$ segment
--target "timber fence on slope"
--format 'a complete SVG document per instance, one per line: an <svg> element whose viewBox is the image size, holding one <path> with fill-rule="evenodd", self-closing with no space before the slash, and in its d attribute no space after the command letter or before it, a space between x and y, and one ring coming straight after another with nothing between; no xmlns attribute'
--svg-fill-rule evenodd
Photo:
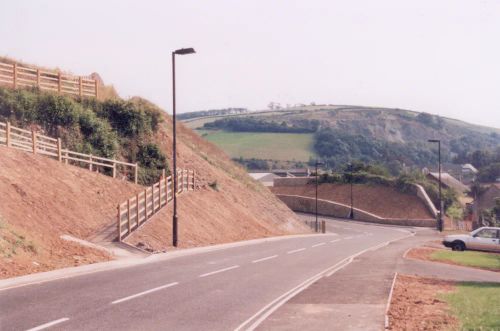
<svg viewBox="0 0 500 331"><path fill-rule="evenodd" d="M145 189L141 192L121 203L117 207L117 237L118 241L122 241L154 215L173 200L173 185L172 176L163 177L160 181ZM189 191L195 190L195 170L177 170L177 195Z"/></svg>
<svg viewBox="0 0 500 331"><path fill-rule="evenodd" d="M138 173L138 164L129 163L88 154L80 153L63 148L62 143L60 138L54 138L43 135L32 130L27 130L13 126L8 122L0 122L0 145L6 145L7 147L42 155L57 159L60 162L86 168L91 171L102 173L116 178L119 173L134 181L137 185Z"/></svg>

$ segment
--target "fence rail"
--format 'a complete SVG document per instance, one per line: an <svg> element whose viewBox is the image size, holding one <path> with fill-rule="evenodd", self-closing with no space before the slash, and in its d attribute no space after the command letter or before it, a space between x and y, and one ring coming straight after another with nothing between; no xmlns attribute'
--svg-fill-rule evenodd
<svg viewBox="0 0 500 331"><path fill-rule="evenodd" d="M117 207L117 239L121 242L129 235L159 211L163 207L169 203L173 198L173 186L172 175L161 179L160 181L145 189L141 192L121 203ZM195 172L192 170L179 170L177 173L177 194L181 194L185 191L192 191L195 187Z"/></svg>
<svg viewBox="0 0 500 331"><path fill-rule="evenodd" d="M26 67L16 63L12 64L0 61L0 84L12 86L14 88L35 86L41 89L61 93L75 95L82 97L99 97L99 88L98 81L88 77L67 75L60 72L54 72L38 69Z"/></svg>
<svg viewBox="0 0 500 331"><path fill-rule="evenodd" d="M0 122L0 144L3 144L10 148L14 148L35 154L40 154L55 158L60 162L87 168L92 171L106 174L116 178L118 173L123 173L132 178L137 185L138 173L138 167L137 163L134 164L82 153L75 152L62 147L62 143L60 138L54 138L43 135L36 132L23 129L13 126L8 122L6 123Z"/></svg>

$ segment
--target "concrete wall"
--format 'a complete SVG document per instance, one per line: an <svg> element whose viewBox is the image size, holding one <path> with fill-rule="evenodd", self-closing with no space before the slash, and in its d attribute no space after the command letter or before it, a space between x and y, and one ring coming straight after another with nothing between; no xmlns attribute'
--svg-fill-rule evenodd
<svg viewBox="0 0 500 331"><path fill-rule="evenodd" d="M436 227L436 219L407 219L383 218L377 215L355 208L354 209L354 219L362 221L384 224L429 227ZM277 197L287 205L291 209L298 212L315 213L315 198L306 197L294 195L287 195L277 194ZM326 216L346 218L350 215L350 206L335 202L321 199L318 199L318 214Z"/></svg>
<svg viewBox="0 0 500 331"><path fill-rule="evenodd" d="M315 179L315 177L282 177L278 178L274 178L274 187L279 186L304 186L308 184L311 181Z"/></svg>
<svg viewBox="0 0 500 331"><path fill-rule="evenodd" d="M430 198L423 187L421 185L415 184L417 196L421 199L433 216L437 218L438 213L438 209L436 209Z"/></svg>

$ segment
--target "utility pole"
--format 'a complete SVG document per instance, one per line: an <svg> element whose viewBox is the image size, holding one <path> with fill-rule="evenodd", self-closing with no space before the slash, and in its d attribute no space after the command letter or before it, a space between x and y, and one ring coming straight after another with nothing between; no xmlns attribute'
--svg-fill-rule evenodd
<svg viewBox="0 0 500 331"><path fill-rule="evenodd" d="M441 160L441 141L437 139L429 139L428 142L435 143L439 144L438 145L438 169L439 191L439 213L437 225L438 230L441 232L443 231L443 221L442 216L443 212L442 189L442 184L441 175L442 171Z"/></svg>

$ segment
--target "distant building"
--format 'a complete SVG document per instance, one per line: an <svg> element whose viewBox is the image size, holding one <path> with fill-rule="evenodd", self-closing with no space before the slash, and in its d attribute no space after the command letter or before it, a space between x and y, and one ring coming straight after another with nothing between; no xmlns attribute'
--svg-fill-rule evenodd
<svg viewBox="0 0 500 331"><path fill-rule="evenodd" d="M267 172L263 172L261 173L249 173L250 176L254 179L262 183L263 185L268 187L273 186L274 180L274 178L279 178L281 177L277 175L272 173Z"/></svg>
<svg viewBox="0 0 500 331"><path fill-rule="evenodd" d="M278 169L272 170L272 173L280 177L309 177L311 173L309 168L299 168L295 169Z"/></svg>
<svg viewBox="0 0 500 331"><path fill-rule="evenodd" d="M478 171L473 165L469 164L462 164L464 165L449 163L442 163L442 173L447 173L465 185L470 185L476 178ZM432 172L438 173L437 167L433 167L429 168L426 167L421 170L426 175Z"/></svg>
<svg viewBox="0 0 500 331"><path fill-rule="evenodd" d="M441 178L442 186L446 188L449 188L460 194L465 194L470 191L469 187L465 185L454 177L452 176L448 173L444 172L441 173ZM439 173L437 172L430 172L427 174L427 178L438 183L439 183Z"/></svg>

